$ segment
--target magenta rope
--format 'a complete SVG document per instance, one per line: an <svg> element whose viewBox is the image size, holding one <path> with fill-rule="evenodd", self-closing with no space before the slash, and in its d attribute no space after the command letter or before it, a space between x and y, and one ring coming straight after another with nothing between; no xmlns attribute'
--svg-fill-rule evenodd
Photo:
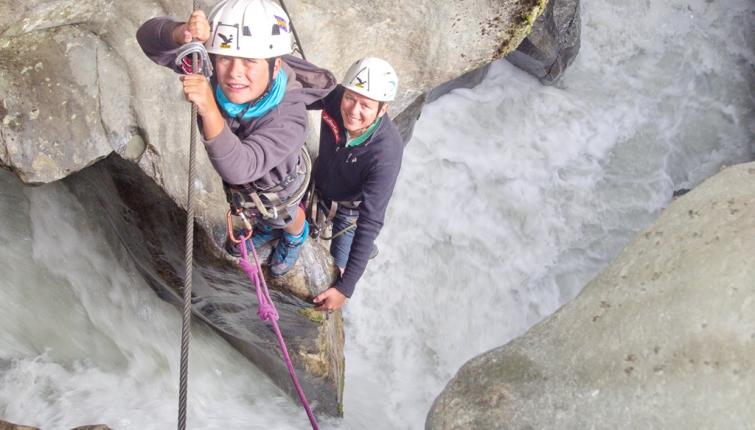
<svg viewBox="0 0 755 430"><path fill-rule="evenodd" d="M269 291L264 278L256 251L252 246L252 251L254 258L254 265L249 261L246 246L246 239L243 239L239 245L241 253L239 264L242 269L254 284L259 304L257 312L258 316L261 320L271 322L283 355L288 370L300 400L307 414L313 429L314 430L319 430L318 424L296 375L295 371L284 340L277 322L279 315L270 297Z"/></svg>

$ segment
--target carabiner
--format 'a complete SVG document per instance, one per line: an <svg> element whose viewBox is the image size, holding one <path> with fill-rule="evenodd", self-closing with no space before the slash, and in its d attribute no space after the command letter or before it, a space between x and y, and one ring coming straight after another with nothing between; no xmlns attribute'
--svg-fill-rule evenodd
<svg viewBox="0 0 755 430"><path fill-rule="evenodd" d="M244 216L243 211L240 214L240 216L244 222L247 233L239 239L235 238L233 232L233 224L232 217L233 215L230 209L227 213L227 226L228 236L230 240L234 243L239 244L243 240L248 240L252 235L252 227L248 219Z"/></svg>

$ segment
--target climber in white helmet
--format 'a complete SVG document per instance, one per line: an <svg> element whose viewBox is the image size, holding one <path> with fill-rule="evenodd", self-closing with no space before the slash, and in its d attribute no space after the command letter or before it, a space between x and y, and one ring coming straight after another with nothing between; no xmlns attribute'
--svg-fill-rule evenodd
<svg viewBox="0 0 755 430"><path fill-rule="evenodd" d="M369 57L358 60L348 69L341 84L320 102L310 105L310 109L322 109L319 154L314 166L312 178L314 182L319 211L313 218L315 232L321 231L328 222L332 222L331 252L342 275L334 286L315 297L316 309L327 311L338 309L352 296L356 284L364 272L368 261L377 252L374 242L383 225L386 209L392 194L400 168L404 145L398 130L387 114L389 104L397 96L398 78L392 66L382 59Z"/></svg>
<svg viewBox="0 0 755 430"><path fill-rule="evenodd" d="M308 226L303 211L298 207L301 194L297 191L306 187L307 164L303 150L307 124L306 105L312 103L328 94L336 84L332 74L292 55L292 30L289 18L280 6L270 0L226 0L218 3L211 11L209 21L201 10L193 12L186 23L167 17L154 18L144 23L137 32L137 39L145 54L156 63L169 67L180 73L186 99L197 106L199 127L209 159L223 180L232 210L241 211L255 217L253 243L256 248L279 238L269 262L272 273L277 276L285 274L296 262L301 247L308 234ZM186 48L201 48L203 42L215 72L209 80L201 74L191 74L192 63L189 56L183 56ZM202 70L208 70L207 64L201 64Z"/></svg>

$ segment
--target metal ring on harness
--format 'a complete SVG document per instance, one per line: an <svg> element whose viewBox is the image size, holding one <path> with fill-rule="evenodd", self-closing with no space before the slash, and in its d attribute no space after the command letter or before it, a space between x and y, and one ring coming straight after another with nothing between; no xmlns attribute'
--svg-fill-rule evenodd
<svg viewBox="0 0 755 430"><path fill-rule="evenodd" d="M233 223L232 216L234 215L230 209L227 213L227 226L228 236L230 240L234 243L239 244L243 240L248 240L252 235L252 226L247 217L242 214L244 213L239 214L244 222L247 232L247 234L240 239L236 238L233 233Z"/></svg>

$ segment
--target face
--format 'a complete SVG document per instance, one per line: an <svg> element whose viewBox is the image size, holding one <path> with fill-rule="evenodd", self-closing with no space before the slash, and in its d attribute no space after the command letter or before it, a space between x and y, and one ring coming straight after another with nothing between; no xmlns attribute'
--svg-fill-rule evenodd
<svg viewBox="0 0 755 430"><path fill-rule="evenodd" d="M215 71L217 79L222 91L229 101L238 104L247 103L256 99L263 95L268 86L269 80L268 63L266 59L252 59L218 55L215 60ZM280 60L278 57L275 62L274 76L277 76L277 72L280 66Z"/></svg>
<svg viewBox="0 0 755 430"><path fill-rule="evenodd" d="M352 136L356 136L362 133L373 124L376 119L383 116L387 110L387 104L383 104L382 108L379 109L380 103L375 100L356 93L346 88L340 106L341 115L346 129Z"/></svg>

